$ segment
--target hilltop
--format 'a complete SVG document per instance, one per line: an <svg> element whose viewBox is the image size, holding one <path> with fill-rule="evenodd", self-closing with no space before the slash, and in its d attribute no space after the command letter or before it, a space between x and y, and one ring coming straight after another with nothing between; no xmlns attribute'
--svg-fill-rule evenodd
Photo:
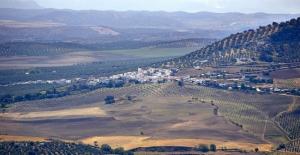
<svg viewBox="0 0 300 155"><path fill-rule="evenodd" d="M184 68L184 67L207 66L212 66L229 65L265 62L288 63L299 62L300 54L299 55L300 41L300 18L295 19L291 19L290 21L279 23L274 22L266 26L262 26L255 30L251 29L247 31L240 33L233 34L223 39L201 49L181 57L173 59L162 64L164 66L168 66Z"/></svg>

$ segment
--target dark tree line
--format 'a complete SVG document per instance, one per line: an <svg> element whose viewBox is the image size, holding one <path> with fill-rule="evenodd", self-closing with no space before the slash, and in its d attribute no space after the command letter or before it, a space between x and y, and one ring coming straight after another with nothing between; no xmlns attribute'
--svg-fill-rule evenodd
<svg viewBox="0 0 300 155"><path fill-rule="evenodd" d="M96 155L112 154L125 155L133 155L133 152L129 151L126 151L122 148L118 148L114 149L109 146L110 145L104 144L99 147L97 146L86 145L84 144L68 143L57 141L53 141L51 142L0 142L0 155L4 155L8 154L13 155L18 155L23 154L30 155L51 154L55 154L66 155L75 154Z"/></svg>
<svg viewBox="0 0 300 155"><path fill-rule="evenodd" d="M37 100L44 99L57 98L82 92L85 92L95 90L101 88L116 88L123 87L125 83L124 81L119 80L117 81L110 81L107 83L101 83L94 85L88 85L84 83L75 84L68 86L67 86L63 89L52 88L48 90L36 93L29 93L24 95L14 96L10 94L7 94L0 96L0 104L4 104L6 105L17 102L26 101Z"/></svg>

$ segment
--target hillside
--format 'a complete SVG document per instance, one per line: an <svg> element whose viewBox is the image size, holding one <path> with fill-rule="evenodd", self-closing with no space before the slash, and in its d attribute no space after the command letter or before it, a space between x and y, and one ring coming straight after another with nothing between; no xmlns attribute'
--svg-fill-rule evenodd
<svg viewBox="0 0 300 155"><path fill-rule="evenodd" d="M190 38L192 39L187 39L171 41L159 42L158 44L154 45L153 46L153 47L160 48L179 48L186 47L201 48L206 46L216 41L216 39L202 38Z"/></svg>
<svg viewBox="0 0 300 155"><path fill-rule="evenodd" d="M201 49L186 55L182 57L176 58L169 61L163 63L163 66L176 67L208 66L229 65L245 63L266 62L286 63L299 62L300 55L299 51L300 45L300 18L296 18L286 22L283 22L279 24L275 22L269 25L261 27L255 30L251 30L245 31L241 33L237 33L223 39Z"/></svg>

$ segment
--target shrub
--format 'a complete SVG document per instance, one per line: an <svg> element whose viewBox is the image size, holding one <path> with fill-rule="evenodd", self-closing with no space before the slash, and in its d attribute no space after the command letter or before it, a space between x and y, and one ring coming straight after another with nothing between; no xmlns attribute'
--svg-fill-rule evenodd
<svg viewBox="0 0 300 155"><path fill-rule="evenodd" d="M101 144L101 150L105 153L112 153L113 151L111 147L107 144L103 144L102 146Z"/></svg>
<svg viewBox="0 0 300 155"><path fill-rule="evenodd" d="M118 149L117 147L114 151L114 154L124 154L125 150L124 152L124 148L120 147Z"/></svg>
<svg viewBox="0 0 300 155"><path fill-rule="evenodd" d="M279 147L278 145L277 150L281 150L286 148L285 144L279 144Z"/></svg>
<svg viewBox="0 0 300 155"><path fill-rule="evenodd" d="M105 100L105 104L111 104L115 103L115 101L114 96L106 96Z"/></svg>
<svg viewBox="0 0 300 155"><path fill-rule="evenodd" d="M215 144L211 144L210 147L210 151L216 152L217 149Z"/></svg>
<svg viewBox="0 0 300 155"><path fill-rule="evenodd" d="M196 149L198 151L204 152L208 152L209 150L208 146L203 144L199 145Z"/></svg>

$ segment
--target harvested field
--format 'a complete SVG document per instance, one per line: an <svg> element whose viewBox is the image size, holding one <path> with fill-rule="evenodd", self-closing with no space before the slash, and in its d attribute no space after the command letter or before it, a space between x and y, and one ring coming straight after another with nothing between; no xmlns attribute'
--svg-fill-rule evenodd
<svg viewBox="0 0 300 155"><path fill-rule="evenodd" d="M3 141L21 141L19 142L24 141L28 141L39 142L43 142L48 140L45 138L39 137L23 136L6 135L0 135L0 142Z"/></svg>
<svg viewBox="0 0 300 155"><path fill-rule="evenodd" d="M99 143L112 142L108 144L115 143L126 148L132 148L141 146L178 145L183 143L188 146L194 146L200 143L208 144L213 143L221 145L225 145L232 149L234 147L251 150L258 146L262 150L270 150L273 145L269 142L278 143L282 143L286 142L285 134L277 126L272 118L289 108L294 102L293 98L289 96L271 95L246 94L190 85L180 87L175 83L167 83L163 84L156 84L134 85L128 87L99 89L88 93L60 98L16 103L11 106L3 116L0 123L1 129L1 134L45 137L79 141L83 140L87 143L92 143L96 139ZM116 103L108 105L104 103L104 98L109 95L113 95L116 99ZM133 97L132 101L126 98L128 95Z"/></svg>
<svg viewBox="0 0 300 155"><path fill-rule="evenodd" d="M169 154L176 155L184 155L182 154L187 155L187 154L190 155L229 155L230 152L230 155L264 155L263 153L255 152L245 152L245 153L237 151L238 152L232 151L218 151L216 152L210 152L206 153L200 152L135 152L135 155L171 155Z"/></svg>
<svg viewBox="0 0 300 155"><path fill-rule="evenodd" d="M200 144L216 144L219 148L224 147L228 149L239 149L243 150L252 151L256 148L260 148L258 150L270 152L273 146L270 144L257 144L241 142L236 141L236 142L221 141L205 139L154 139L150 137L138 136L119 136L107 137L103 136L105 137L93 137L85 139L82 140L83 143L93 145L95 141L99 144L108 144L115 148L118 147L122 146L126 149L131 149L139 147L165 146L179 146L194 147Z"/></svg>
<svg viewBox="0 0 300 155"><path fill-rule="evenodd" d="M71 109L58 110L54 111L41 111L37 112L19 113L8 113L0 114L0 118L1 117L5 119L23 120L30 119L45 119L66 117L74 117L78 116L85 117L83 116L90 117L92 116L97 117L104 116L107 114L99 107L93 107L89 108Z"/></svg>

